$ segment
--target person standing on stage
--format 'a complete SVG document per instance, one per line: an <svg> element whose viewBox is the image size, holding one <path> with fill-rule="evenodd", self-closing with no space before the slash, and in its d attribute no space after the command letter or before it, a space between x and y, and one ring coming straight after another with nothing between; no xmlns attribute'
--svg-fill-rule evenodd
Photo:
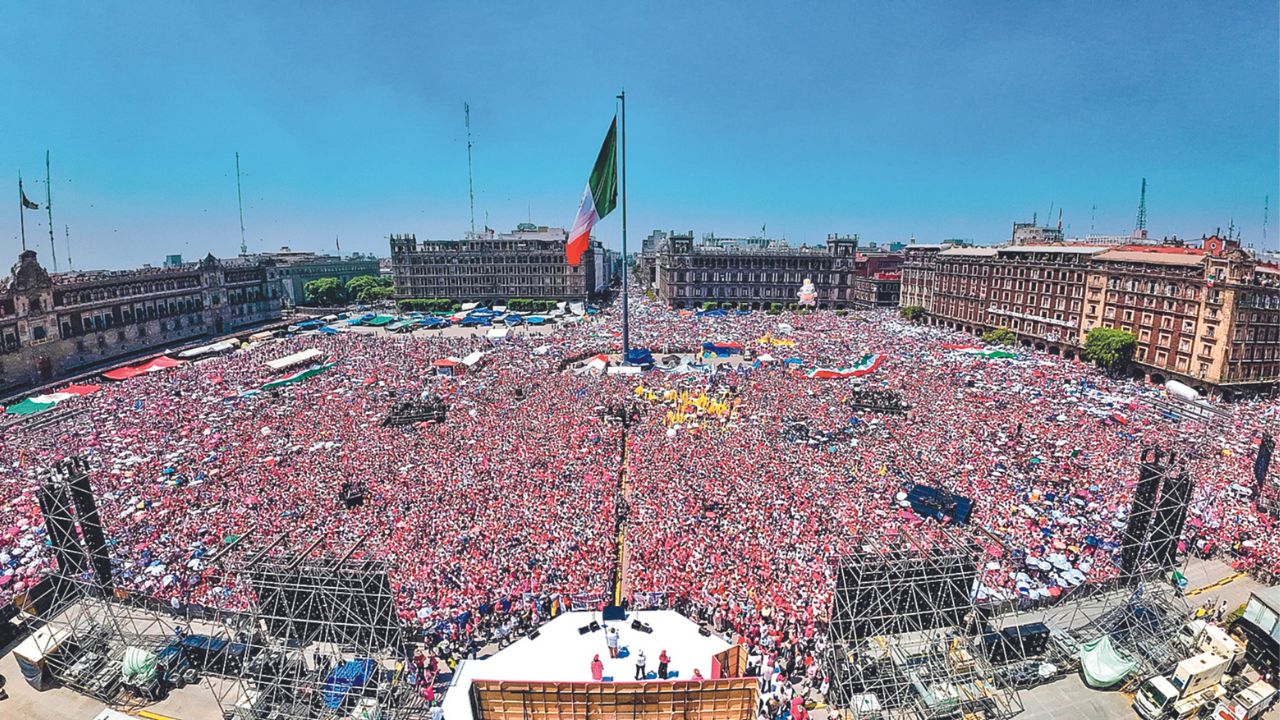
<svg viewBox="0 0 1280 720"><path fill-rule="evenodd" d="M619 633L614 627L607 627L605 631L606 643L610 658L617 658L619 646Z"/></svg>
<svg viewBox="0 0 1280 720"><path fill-rule="evenodd" d="M638 650L636 660L636 673L635 680L641 680L645 679L646 669L646 658L643 650Z"/></svg>
<svg viewBox="0 0 1280 720"><path fill-rule="evenodd" d="M657 670L658 678L664 680L668 678L668 667L670 659L664 648L660 653L658 668Z"/></svg>
<svg viewBox="0 0 1280 720"><path fill-rule="evenodd" d="M593 680L597 682L601 682L603 677L603 664L598 655L595 655L591 664L591 672Z"/></svg>

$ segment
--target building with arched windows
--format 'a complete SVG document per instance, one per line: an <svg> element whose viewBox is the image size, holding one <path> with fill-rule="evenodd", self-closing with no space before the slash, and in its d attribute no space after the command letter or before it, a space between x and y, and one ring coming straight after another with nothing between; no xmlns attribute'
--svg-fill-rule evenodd
<svg viewBox="0 0 1280 720"><path fill-rule="evenodd" d="M50 275L38 261L36 251L26 250L19 257L7 282L0 283L0 392L9 392L79 372L119 357L153 350L157 351L203 337L220 335L281 318L282 289L275 265L270 261L221 260L209 255L200 262L124 271L73 272Z"/></svg>

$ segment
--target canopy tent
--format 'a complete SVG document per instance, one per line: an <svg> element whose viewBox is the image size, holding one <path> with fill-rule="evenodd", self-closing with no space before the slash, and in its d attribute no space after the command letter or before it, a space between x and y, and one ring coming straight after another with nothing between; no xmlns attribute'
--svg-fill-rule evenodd
<svg viewBox="0 0 1280 720"><path fill-rule="evenodd" d="M510 333L510 328L491 328L486 334L486 338L492 341L501 340L506 340Z"/></svg>
<svg viewBox="0 0 1280 720"><path fill-rule="evenodd" d="M103 377L113 380L122 381L147 373L160 371L184 364L185 361L163 356L159 356L137 365L120 367L104 372Z"/></svg>
<svg viewBox="0 0 1280 720"><path fill-rule="evenodd" d="M378 315L364 322L367 326L378 327L388 325L396 319L390 315Z"/></svg>
<svg viewBox="0 0 1280 720"><path fill-rule="evenodd" d="M593 372L602 374L606 372L610 361L608 356L603 354L598 354L586 362L582 367L578 368L575 372L579 374Z"/></svg>
<svg viewBox="0 0 1280 720"><path fill-rule="evenodd" d="M1085 682L1091 687L1098 689L1109 688L1120 682L1137 667L1137 663L1122 656L1115 650L1109 635L1104 635L1099 638L1084 644L1078 653Z"/></svg>
<svg viewBox="0 0 1280 720"><path fill-rule="evenodd" d="M473 367L480 361L484 354L482 351L476 350L464 357L460 362L469 368Z"/></svg>
<svg viewBox="0 0 1280 720"><path fill-rule="evenodd" d="M704 342L702 347L705 354L721 357L728 357L732 355L742 353L743 347L740 343L734 342Z"/></svg>
<svg viewBox="0 0 1280 720"><path fill-rule="evenodd" d="M316 366L273 381L264 384L261 388L263 390L269 390L301 382L316 376L337 364L335 361L327 364Z"/></svg>
<svg viewBox="0 0 1280 720"><path fill-rule="evenodd" d="M307 363L324 357L326 353L315 348L310 348L279 358L267 361L266 364L272 371L279 371L291 367Z"/></svg>
<svg viewBox="0 0 1280 720"><path fill-rule="evenodd" d="M190 358L201 357L207 355L216 354L229 351L239 347L239 339L231 339L182 351L176 355L180 358Z"/></svg>

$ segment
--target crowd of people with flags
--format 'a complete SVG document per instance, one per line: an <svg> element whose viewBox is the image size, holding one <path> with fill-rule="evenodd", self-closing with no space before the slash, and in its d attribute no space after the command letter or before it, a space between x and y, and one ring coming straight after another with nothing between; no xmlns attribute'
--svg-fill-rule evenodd
<svg viewBox="0 0 1280 720"><path fill-rule="evenodd" d="M0 482L0 600L9 601L54 569L35 493L43 470L68 454L89 460L119 587L171 603L244 608L251 598L212 556L250 532L259 547L280 535L318 555L342 552L364 537L356 555L387 560L400 614L438 644L466 652L487 638L516 633L566 609L598 607L621 597L634 607L675 607L745 641L772 673L815 688L822 683L817 651L829 600L832 560L853 551L864 531L904 535L938 523L913 513L904 498L914 483L968 497L990 547L978 600L1052 600L1087 582L1111 578L1143 446L1170 446L1186 460L1196 485L1186 539L1188 551L1223 553L1240 568L1270 573L1280 567L1280 537L1274 520L1233 487L1249 484L1260 432L1280 426L1280 402L1256 400L1225 405L1226 418L1206 424L1172 419L1148 405L1163 389L1031 350L975 351L973 338L908 323L889 313L727 314L710 317L677 313L641 299L632 308L631 344L683 361L634 374L573 372L585 359L620 355L619 313L614 308L546 335L512 335L496 345L483 338L307 333L216 357L100 382L101 390L72 399L84 411L29 430L16 426L0 440L9 470ZM400 400L437 396L448 406L445 423L383 428L381 420ZM322 352L317 371L282 385L265 361L311 348ZM850 406L854 387L897 392L909 410L903 417ZM483 355L466 374L438 374L435 359ZM338 489L352 477L363 481L367 499L358 507L344 507ZM626 423L610 415L627 407Z"/></svg>

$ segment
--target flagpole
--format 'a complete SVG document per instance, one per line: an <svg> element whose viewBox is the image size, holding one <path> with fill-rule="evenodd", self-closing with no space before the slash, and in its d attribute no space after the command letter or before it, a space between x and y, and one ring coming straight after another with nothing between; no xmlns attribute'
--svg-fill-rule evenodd
<svg viewBox="0 0 1280 720"><path fill-rule="evenodd" d="M25 241L25 206L23 201L25 197L21 175L19 174L19 189L20 193L19 201L21 237L22 251L25 253L27 249Z"/></svg>
<svg viewBox="0 0 1280 720"><path fill-rule="evenodd" d="M626 169L626 148L625 89L617 96L621 103L621 181L622 203L622 232L621 236L622 252L622 262L623 321L622 330L623 352L623 362L625 363L630 348L629 341L629 313L627 253L627 192Z"/></svg>

